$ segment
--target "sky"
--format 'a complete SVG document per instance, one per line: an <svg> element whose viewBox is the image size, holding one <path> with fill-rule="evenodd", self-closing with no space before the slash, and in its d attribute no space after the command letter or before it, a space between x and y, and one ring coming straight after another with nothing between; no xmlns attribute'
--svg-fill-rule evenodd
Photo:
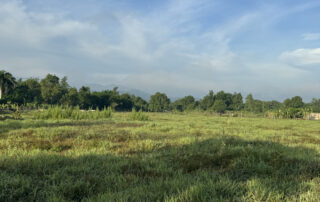
<svg viewBox="0 0 320 202"><path fill-rule="evenodd" d="M60 77L67 76L70 84L77 87L95 84L104 86L117 85L144 91L148 93L163 92L172 97L182 97L188 95L202 97L211 89L215 92L222 90L232 93L240 92L244 95L252 93L255 98L266 100L281 100L297 95L302 96L305 101L320 97L320 0L153 0L0 0L0 68L10 72L18 78L43 77L48 73L55 74Z"/></svg>

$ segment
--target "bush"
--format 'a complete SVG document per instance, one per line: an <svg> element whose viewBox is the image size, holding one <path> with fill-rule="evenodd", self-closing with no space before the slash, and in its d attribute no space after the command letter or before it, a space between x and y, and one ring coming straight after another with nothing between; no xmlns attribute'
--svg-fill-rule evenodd
<svg viewBox="0 0 320 202"><path fill-rule="evenodd" d="M138 112L134 109L132 109L132 111L130 115L130 119L133 120L142 121L146 121L150 120L148 116L141 111L143 110L138 111Z"/></svg>
<svg viewBox="0 0 320 202"><path fill-rule="evenodd" d="M112 116L112 111L110 107L106 108L106 107L102 110L97 109L95 110L89 109L91 110L86 111L82 110L81 111L79 107L71 107L67 106L67 107L58 106L54 106L42 111L38 111L34 114L34 118L37 119L42 119L44 120L53 119L57 120L62 119L72 119L76 120L87 119L100 119L111 118Z"/></svg>
<svg viewBox="0 0 320 202"><path fill-rule="evenodd" d="M277 118L297 119L301 119L306 117L307 114L311 112L311 110L307 108L295 108L290 107L286 108L280 109L274 113L274 117Z"/></svg>

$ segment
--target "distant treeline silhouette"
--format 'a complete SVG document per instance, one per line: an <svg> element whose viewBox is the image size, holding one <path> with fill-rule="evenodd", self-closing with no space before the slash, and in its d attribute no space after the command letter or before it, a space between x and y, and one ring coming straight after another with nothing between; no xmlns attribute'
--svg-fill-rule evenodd
<svg viewBox="0 0 320 202"><path fill-rule="evenodd" d="M95 91L91 91L89 86L84 86L79 89L70 86L67 81L67 77L60 78L54 74L49 74L44 78L40 80L36 78L31 78L24 80L15 78L11 73L4 71L0 71L0 104L16 104L21 106L32 105L36 106L44 104L53 105L60 105L77 106L81 109L92 109L110 107L114 110L119 111L127 111L136 110L156 112L175 111L211 111L219 113L223 113L226 111L246 111L256 113L261 113L269 111L280 113L279 116L286 116L289 118L299 118L305 112L320 112L320 99L314 99L309 103L304 103L301 97L297 96L287 99L283 102L275 101L264 101L253 98L252 94L247 95L244 100L241 93L229 93L222 91L214 93L211 89L208 94L198 101L191 95L182 98L172 102L165 93L157 92L151 96L149 101L145 100L140 97L126 93L120 94L116 86L113 90Z"/></svg>

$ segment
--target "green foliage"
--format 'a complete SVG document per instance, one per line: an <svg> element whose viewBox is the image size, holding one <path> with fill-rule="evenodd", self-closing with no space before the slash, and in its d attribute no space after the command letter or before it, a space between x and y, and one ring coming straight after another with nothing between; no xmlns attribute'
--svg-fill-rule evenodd
<svg viewBox="0 0 320 202"><path fill-rule="evenodd" d="M125 93L119 96L117 104L119 105L116 106L116 110L121 111L127 111L131 110L134 106L133 98L127 93Z"/></svg>
<svg viewBox="0 0 320 202"><path fill-rule="evenodd" d="M16 80L11 73L1 70L0 71L0 101L2 98L3 94L8 94L16 85Z"/></svg>
<svg viewBox="0 0 320 202"><path fill-rule="evenodd" d="M200 108L203 110L207 110L211 108L212 108L213 105L215 100L215 96L213 91L211 90L210 90L208 95L207 95L201 100L200 101Z"/></svg>
<svg viewBox="0 0 320 202"><path fill-rule="evenodd" d="M33 103L38 104L42 102L41 91L41 87L38 80L39 79L35 79L31 78L24 81L20 80L19 80L16 86L16 87L8 97L8 101L9 100L20 105L25 105L29 103Z"/></svg>
<svg viewBox="0 0 320 202"><path fill-rule="evenodd" d="M82 86L79 90L79 96L80 108L83 109L87 109L92 106L91 92L89 87Z"/></svg>
<svg viewBox="0 0 320 202"><path fill-rule="evenodd" d="M183 98L179 99L172 103L172 107L174 110L182 112L183 111L190 111L195 109L197 104L193 96L189 95L190 96L186 96Z"/></svg>
<svg viewBox="0 0 320 202"><path fill-rule="evenodd" d="M227 106L223 100L222 100L219 99L215 101L213 107L212 107L214 111L215 111L219 113L224 113L226 111L227 107Z"/></svg>
<svg viewBox="0 0 320 202"><path fill-rule="evenodd" d="M150 111L157 112L163 112L169 110L170 102L170 100L165 93L163 93L157 92L157 93L151 96L150 98L149 107Z"/></svg>
<svg viewBox="0 0 320 202"><path fill-rule="evenodd" d="M100 109L86 111L82 110L81 111L79 107L71 107L67 106L65 107L59 106L56 106L52 107L47 108L49 109L44 110L40 110L34 113L34 118L36 119L49 120L49 119L56 120L66 119L81 120L83 119L90 120L102 119L111 118L112 114L112 110L109 106L109 108L105 108L102 110L98 110Z"/></svg>
<svg viewBox="0 0 320 202"><path fill-rule="evenodd" d="M17 107L13 114L13 118L16 120L21 120L22 119L21 112L19 109L18 105Z"/></svg>
<svg viewBox="0 0 320 202"><path fill-rule="evenodd" d="M138 97L134 96L133 97L133 101L135 110L138 111L142 110L143 111L147 111L148 109L148 102L142 99L141 97L137 96Z"/></svg>
<svg viewBox="0 0 320 202"><path fill-rule="evenodd" d="M245 107L246 110L250 112L259 113L263 112L263 102L259 100L255 100L252 95L253 94L249 94L246 98Z"/></svg>
<svg viewBox="0 0 320 202"><path fill-rule="evenodd" d="M79 95L77 89L75 88L70 88L67 93L63 96L60 102L62 103L60 104L71 106L78 106L80 103Z"/></svg>
<svg viewBox="0 0 320 202"><path fill-rule="evenodd" d="M45 78L41 80L40 84L41 88L41 92L42 98L43 98L45 103L50 104L58 104L59 101L62 96L64 95L65 91L65 81L60 83L60 78L55 75L48 74Z"/></svg>
<svg viewBox="0 0 320 202"><path fill-rule="evenodd" d="M101 110L105 107L110 107L116 111L128 112L133 108L137 111L147 111L158 112L173 111L177 112L192 111L216 111L221 113L226 111L234 113L240 111L242 113L246 111L253 116L261 116L270 112L274 112L278 116L292 118L297 118L302 116L298 109L309 108L314 112L320 112L320 99L313 99L311 103L304 103L301 97L297 96L287 99L282 103L275 101L264 101L256 99L250 94L246 97L244 105L242 96L239 92L233 94L222 91L220 91L215 94L212 90L200 100L196 101L194 97L190 95L177 100L172 103L166 94L158 92L151 96L149 103L141 98L127 93L120 94L117 87L111 90L95 91L91 92L89 87L84 86L79 89L70 87L67 81L67 77L60 78L55 75L49 74L39 82L39 79L34 78L30 78L26 80L19 79L18 81L8 72L4 71L0 71L0 104L17 104L23 109L36 109L42 105L66 105L74 107L78 106L85 110L97 108ZM286 111L285 115L279 115L285 112L278 113L280 109Z"/></svg>
<svg viewBox="0 0 320 202"><path fill-rule="evenodd" d="M290 119L301 119L306 117L312 110L309 108L295 108L290 107L286 108L282 108L276 111L275 116L276 118L280 118L285 119L283 118Z"/></svg>
<svg viewBox="0 0 320 202"><path fill-rule="evenodd" d="M243 109L244 108L243 99L242 95L239 93L234 93L232 96L232 103L229 108L232 110L239 111Z"/></svg>
<svg viewBox="0 0 320 202"><path fill-rule="evenodd" d="M130 118L131 120L140 121L146 121L150 120L149 116L145 113L141 111L143 110L136 111L133 107L131 114L130 112Z"/></svg>
<svg viewBox="0 0 320 202"><path fill-rule="evenodd" d="M311 105L309 105L313 112L320 113L320 99L316 99L314 98L310 104Z"/></svg>
<svg viewBox="0 0 320 202"><path fill-rule="evenodd" d="M304 104L301 97L300 96L297 96L293 97L291 99L287 99L283 102L283 106L286 108L301 108L305 105Z"/></svg>

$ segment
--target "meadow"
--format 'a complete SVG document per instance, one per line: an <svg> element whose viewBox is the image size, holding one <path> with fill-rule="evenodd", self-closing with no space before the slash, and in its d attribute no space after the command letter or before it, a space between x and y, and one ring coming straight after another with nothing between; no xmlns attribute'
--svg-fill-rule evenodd
<svg viewBox="0 0 320 202"><path fill-rule="evenodd" d="M96 119L70 119L62 117L58 119L43 118L30 112L22 114L22 120L7 119L0 121L0 201L173 201L320 201L320 121L292 120L246 117L226 117L205 113L150 113L136 114L128 113L113 113L108 117L101 116Z"/></svg>

